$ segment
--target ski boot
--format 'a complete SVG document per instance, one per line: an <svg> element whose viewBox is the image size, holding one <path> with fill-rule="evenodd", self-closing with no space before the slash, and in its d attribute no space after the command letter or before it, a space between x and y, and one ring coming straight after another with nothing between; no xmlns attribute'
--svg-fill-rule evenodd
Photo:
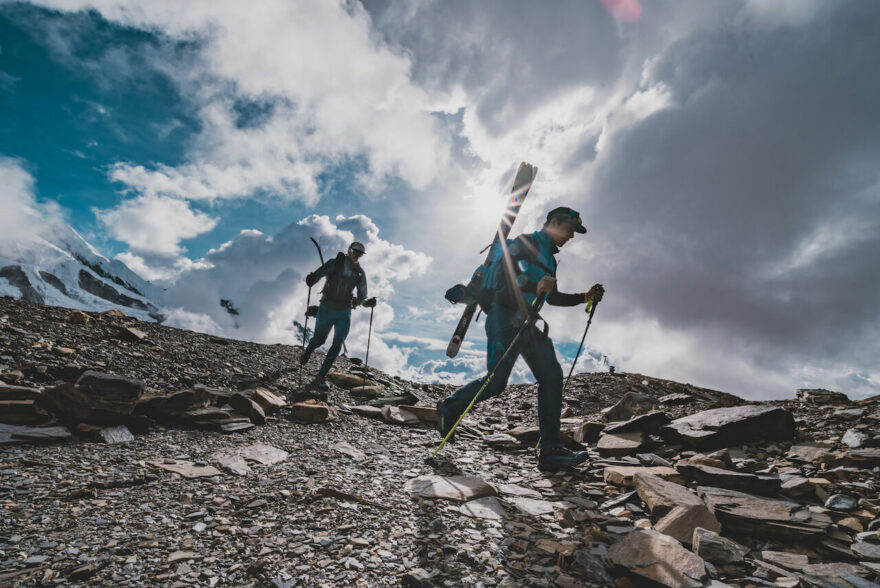
<svg viewBox="0 0 880 588"><path fill-rule="evenodd" d="M564 447L541 447L538 457L537 464L538 469L544 471L553 471L562 468L569 468L574 467L588 460L588 454L586 451L574 452Z"/></svg>

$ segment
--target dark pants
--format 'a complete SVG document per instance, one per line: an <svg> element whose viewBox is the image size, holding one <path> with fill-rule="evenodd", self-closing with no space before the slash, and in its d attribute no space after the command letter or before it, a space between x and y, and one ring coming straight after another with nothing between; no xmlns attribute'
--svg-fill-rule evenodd
<svg viewBox="0 0 880 588"><path fill-rule="evenodd" d="M306 349L306 356L310 356L313 351L325 343L331 329L334 329L333 340L319 371L318 377L323 378L328 374L333 363L339 355L350 328L351 314L351 308L333 309L328 308L321 303L317 314L314 334Z"/></svg>
<svg viewBox="0 0 880 588"><path fill-rule="evenodd" d="M504 390L517 357L521 354L538 382L538 419L542 446L546 448L562 446L560 427L562 400L563 372L556 357L552 340L532 324L520 337L515 349L511 350L503 364L499 365L501 358L522 324L522 316L516 312L496 304L488 313L485 325L487 336L487 366L490 373L497 366L494 376L476 402L480 402L499 394ZM445 405L455 420L460 416L485 382L488 375L465 385L448 398Z"/></svg>

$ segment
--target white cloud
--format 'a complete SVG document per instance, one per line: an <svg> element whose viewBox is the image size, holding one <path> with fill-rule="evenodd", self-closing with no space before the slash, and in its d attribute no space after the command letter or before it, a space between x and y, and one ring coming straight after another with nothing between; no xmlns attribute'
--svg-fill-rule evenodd
<svg viewBox="0 0 880 588"><path fill-rule="evenodd" d="M60 208L51 201L43 203L36 201L35 179L20 160L0 155L0 212L0 256L15 259L22 252L26 252L34 241L53 232L53 227L63 223Z"/></svg>
<svg viewBox="0 0 880 588"><path fill-rule="evenodd" d="M216 226L218 219L204 213L192 210L185 201L169 197L154 195L144 195L121 203L116 208L95 212L114 239L125 243L137 251L167 256L177 256L183 252L180 242L210 231Z"/></svg>
<svg viewBox="0 0 880 588"><path fill-rule="evenodd" d="M150 31L173 41L198 41L198 58L182 64L158 61L168 57L157 54L152 65L174 78L182 95L197 108L202 130L193 140L185 162L175 166L121 162L112 169L112 177L146 195L167 195L195 199L241 198L259 191L312 204L320 197L317 176L326 169L363 156L370 168L362 173L364 186L381 187L387 177L399 177L418 189L427 186L449 158L448 145L430 111L428 94L410 81L410 59L377 40L370 28L370 19L359 3L314 0L292 3L285 0L265 1L256 6L247 3L192 0L182 4L173 0L44 0L41 4L65 11L95 9L107 20ZM261 113L248 119L247 106L255 106Z"/></svg>
<svg viewBox="0 0 880 588"><path fill-rule="evenodd" d="M370 363L393 373L406 373L409 350L390 344L383 335L394 323L395 311L388 301L393 300L397 284L425 274L432 263L430 257L381 238L378 227L368 218L361 215L335 218L314 215L290 225L275 235L267 236L258 231L247 230L207 254L199 266L180 272L167 287L164 300L165 307L173 310L169 315L169 324L258 342L296 344L299 336L292 324L294 320L302 322L307 298L304 276L321 265L309 238L313 237L321 244L326 260L346 249L353 240L364 242L367 252L361 262L367 275L369 295L380 298L374 313ZM353 320L347 343L350 354L365 357L370 313L365 309L353 310ZM230 300L240 314L231 316L220 304L221 299ZM320 296L318 287L312 291L312 303L316 305Z"/></svg>

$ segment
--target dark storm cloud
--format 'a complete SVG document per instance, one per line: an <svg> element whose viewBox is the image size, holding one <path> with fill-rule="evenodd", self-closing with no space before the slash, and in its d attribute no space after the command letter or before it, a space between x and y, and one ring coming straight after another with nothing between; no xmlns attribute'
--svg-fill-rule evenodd
<svg viewBox="0 0 880 588"><path fill-rule="evenodd" d="M604 224L602 235L616 254L612 280L627 305L639 308L669 327L727 333L732 353L753 355L766 363L836 363L854 368L873 366L880 352L877 335L880 288L880 179L876 166L880 152L880 73L876 66L880 36L866 32L880 30L880 13L874 3L845 3L803 28L757 29L743 23L689 37L672 45L652 63L644 85L665 87L674 105L619 133L600 156L589 215Z"/></svg>

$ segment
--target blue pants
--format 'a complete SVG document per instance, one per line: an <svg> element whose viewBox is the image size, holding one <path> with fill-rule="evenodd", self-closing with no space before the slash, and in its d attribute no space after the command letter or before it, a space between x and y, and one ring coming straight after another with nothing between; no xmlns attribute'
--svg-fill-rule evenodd
<svg viewBox="0 0 880 588"><path fill-rule="evenodd" d="M351 319L351 308L333 309L327 308L324 304L320 304L316 320L316 324L313 336L306 349L306 356L310 355L317 348L324 344L332 327L334 331L333 340L319 371L318 377L322 378L326 376L335 360L339 355L343 344L349 332Z"/></svg>
<svg viewBox="0 0 880 588"><path fill-rule="evenodd" d="M488 313L485 325L487 336L487 366L490 373L498 366L492 379L477 401L480 402L499 394L504 390L517 357L521 354L538 382L538 419L542 447L557 447L563 445L560 435L563 375L561 367L556 357L552 340L544 335L536 326L532 325L521 335L516 346L508 355L503 364L499 365L500 360L522 323L522 316L517 312L495 305ZM456 420L460 416L485 382L488 375L465 385L447 399L445 405Z"/></svg>

